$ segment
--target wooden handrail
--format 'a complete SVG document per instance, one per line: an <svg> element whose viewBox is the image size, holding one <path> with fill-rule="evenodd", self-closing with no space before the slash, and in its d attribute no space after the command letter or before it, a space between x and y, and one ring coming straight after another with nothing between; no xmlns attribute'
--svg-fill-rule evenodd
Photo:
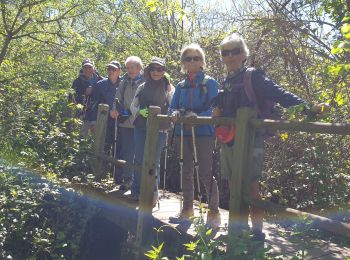
<svg viewBox="0 0 350 260"><path fill-rule="evenodd" d="M255 119L251 119L250 124L255 128L259 128L266 127L271 129L280 130L287 130L304 132L319 133L333 134L348 135L350 134L350 124L332 123L310 122L298 122L283 120Z"/></svg>
<svg viewBox="0 0 350 260"><path fill-rule="evenodd" d="M240 108L237 112L237 118L217 117L202 117L190 118L180 117L176 123L180 123L196 125L210 124L217 125L236 125L236 135L233 160L235 165L234 174L235 178L231 178L230 183L230 211L229 236L237 235L237 231L232 224L242 221L246 222L248 217L246 212L242 214L241 209L241 205L246 204L257 206L269 211L276 211L282 214L297 216L305 216L317 223L320 227L333 233L345 236L350 238L350 225L323 217L278 205L265 201L254 200L247 198L243 198L243 194L247 194L246 187L242 187L242 183L247 183L248 176L247 171L251 151L254 143L255 128L266 128L282 130L331 134L350 135L350 124L311 122L297 122L281 120L256 119L256 113L252 108ZM140 248L149 229L145 221L151 216L152 205L153 189L156 179L155 173L157 164L155 155L158 136L159 122L170 122L172 117L165 115L159 115L160 111L160 107L150 107L150 114L147 121L147 132L144 157L142 168L140 205L137 228L136 243ZM103 155L103 146L106 128L108 105L106 110L106 105L99 106L97 126L101 128L97 128L94 149L95 156L102 159L96 162L96 177L100 176L103 161L110 161L117 164L129 165L127 167L137 167L125 162Z"/></svg>
<svg viewBox="0 0 350 260"><path fill-rule="evenodd" d="M179 118L176 123L180 123L196 125L208 124L211 125L231 125L235 124L235 118L221 117L220 117L219 117L197 116L199 117L194 117L190 118L182 117ZM161 121L162 122L170 122L171 120L171 116L165 115L157 115L157 120Z"/></svg>

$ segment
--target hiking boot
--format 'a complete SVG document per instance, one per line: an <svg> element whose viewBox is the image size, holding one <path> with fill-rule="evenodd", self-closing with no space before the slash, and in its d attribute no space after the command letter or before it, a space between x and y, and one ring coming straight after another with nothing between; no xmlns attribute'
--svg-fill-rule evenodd
<svg viewBox="0 0 350 260"><path fill-rule="evenodd" d="M169 217L170 222L173 223L178 224L184 222L191 222L191 218L194 216L194 212L193 209L190 209L186 210L182 209L181 213L177 215L174 217Z"/></svg>
<svg viewBox="0 0 350 260"><path fill-rule="evenodd" d="M129 194L131 195L127 195L127 199L128 198L133 202L139 202L139 195L133 194Z"/></svg>
<svg viewBox="0 0 350 260"><path fill-rule="evenodd" d="M214 230L219 228L219 227L221 223L221 218L219 210L211 210L209 209L207 216L206 226Z"/></svg>

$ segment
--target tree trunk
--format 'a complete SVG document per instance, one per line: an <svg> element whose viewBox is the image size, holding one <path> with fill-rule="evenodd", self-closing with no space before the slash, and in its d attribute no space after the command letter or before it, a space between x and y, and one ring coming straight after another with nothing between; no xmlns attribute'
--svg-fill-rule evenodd
<svg viewBox="0 0 350 260"><path fill-rule="evenodd" d="M1 67L2 63L4 60L12 38L11 36L7 35L5 38L3 45L1 49L0 58L0 65Z"/></svg>

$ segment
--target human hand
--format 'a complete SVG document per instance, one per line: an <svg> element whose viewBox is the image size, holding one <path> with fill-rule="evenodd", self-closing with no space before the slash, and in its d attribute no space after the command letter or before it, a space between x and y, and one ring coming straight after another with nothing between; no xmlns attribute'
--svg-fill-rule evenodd
<svg viewBox="0 0 350 260"><path fill-rule="evenodd" d="M186 118L193 118L197 117L197 113L195 113L191 111L187 111L185 115Z"/></svg>
<svg viewBox="0 0 350 260"><path fill-rule="evenodd" d="M145 118L147 118L149 114L149 109L147 108L146 108L139 110L139 112L138 113Z"/></svg>
<svg viewBox="0 0 350 260"><path fill-rule="evenodd" d="M119 116L119 112L116 110L111 110L110 113L110 117L115 119Z"/></svg>
<svg viewBox="0 0 350 260"><path fill-rule="evenodd" d="M212 112L212 117L217 117L221 116L221 109L217 107L215 107Z"/></svg>
<svg viewBox="0 0 350 260"><path fill-rule="evenodd" d="M329 104L327 103L318 103L320 104L316 104L311 107L311 111L317 114L321 114L326 112L329 111Z"/></svg>
<svg viewBox="0 0 350 260"><path fill-rule="evenodd" d="M171 119L173 123L174 122L175 123L180 117L181 116L180 111L173 111L171 115Z"/></svg>

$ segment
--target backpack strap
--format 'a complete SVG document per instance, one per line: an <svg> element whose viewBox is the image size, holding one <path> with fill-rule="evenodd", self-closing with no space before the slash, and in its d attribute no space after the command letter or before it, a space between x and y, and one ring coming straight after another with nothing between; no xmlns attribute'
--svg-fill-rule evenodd
<svg viewBox="0 0 350 260"><path fill-rule="evenodd" d="M179 84L181 89L185 87L185 80L182 80L182 81L177 84Z"/></svg>
<svg viewBox="0 0 350 260"><path fill-rule="evenodd" d="M203 90L206 95L208 94L208 90L206 85L208 81L210 78L208 75L205 75L200 86L201 86Z"/></svg>
<svg viewBox="0 0 350 260"><path fill-rule="evenodd" d="M249 100L253 105L254 108L258 113L260 117L262 114L260 109L257 103L257 100L255 92L252 85L252 76L253 72L257 69L250 67L248 67L244 73L243 82L245 92Z"/></svg>
<svg viewBox="0 0 350 260"><path fill-rule="evenodd" d="M126 81L128 80L122 80L122 85L121 83L119 87L120 89L120 96L121 98L120 103L122 106L123 108L124 106L124 99L126 86L128 82Z"/></svg>
<svg viewBox="0 0 350 260"><path fill-rule="evenodd" d="M203 105L204 106L206 106L207 105L209 101L208 90L207 85L206 85L208 81L211 77L207 75L204 75L204 77L202 81L199 85L200 91L200 96L201 98L203 92L205 95L205 101ZM178 83L181 89L185 88L185 80L182 80L182 81Z"/></svg>

